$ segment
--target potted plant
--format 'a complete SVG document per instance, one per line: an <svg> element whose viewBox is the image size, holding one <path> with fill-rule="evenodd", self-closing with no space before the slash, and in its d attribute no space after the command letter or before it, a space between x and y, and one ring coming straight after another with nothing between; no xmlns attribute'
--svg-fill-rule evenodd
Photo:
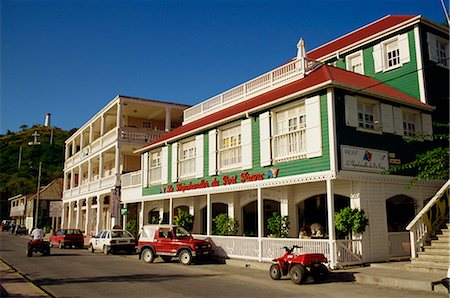
<svg viewBox="0 0 450 298"><path fill-rule="evenodd" d="M218 214L213 220L213 234L218 235L225 236L236 235L238 230L239 225L237 220L233 218L229 218L227 214Z"/></svg>
<svg viewBox="0 0 450 298"><path fill-rule="evenodd" d="M272 216L268 219L267 224L268 222L268 230L272 233L268 236L270 237L277 238L287 238L289 233L290 224L288 216L283 216L278 212L274 212Z"/></svg>
<svg viewBox="0 0 450 298"><path fill-rule="evenodd" d="M337 230L344 233L346 235L346 239L352 239L352 233L356 233L360 234L364 233L368 224L368 220L366 215L364 211L356 208L347 207L340 210L340 211L335 214L335 225Z"/></svg>
<svg viewBox="0 0 450 298"><path fill-rule="evenodd" d="M188 231L191 232L193 227L193 222L194 218L193 215L189 214L189 213L182 210L183 209L178 208L177 211L177 215L174 216L174 224L180 226L184 228Z"/></svg>

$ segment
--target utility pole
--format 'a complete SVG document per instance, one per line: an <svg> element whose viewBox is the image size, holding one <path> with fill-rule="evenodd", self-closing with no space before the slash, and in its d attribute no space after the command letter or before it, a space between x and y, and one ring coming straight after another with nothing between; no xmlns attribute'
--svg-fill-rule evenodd
<svg viewBox="0 0 450 298"><path fill-rule="evenodd" d="M40 197L40 184L41 176L42 162L39 162L38 176L37 189L37 199L36 214L34 226L34 228L37 228L38 219L39 215L39 211Z"/></svg>

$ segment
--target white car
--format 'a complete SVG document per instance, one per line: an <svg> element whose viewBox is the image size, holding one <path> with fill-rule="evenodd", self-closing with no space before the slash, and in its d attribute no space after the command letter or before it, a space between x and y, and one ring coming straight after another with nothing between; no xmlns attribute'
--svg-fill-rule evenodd
<svg viewBox="0 0 450 298"><path fill-rule="evenodd" d="M100 231L97 235L90 239L89 244L89 249L92 253L96 250L103 251L105 255L119 251L124 251L131 255L134 251L135 247L135 239L133 235L126 230L114 229L112 230L104 230Z"/></svg>

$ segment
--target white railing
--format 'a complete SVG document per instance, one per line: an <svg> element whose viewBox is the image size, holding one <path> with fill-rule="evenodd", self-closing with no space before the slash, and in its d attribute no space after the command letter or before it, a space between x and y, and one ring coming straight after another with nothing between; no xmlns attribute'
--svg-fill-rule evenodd
<svg viewBox="0 0 450 298"><path fill-rule="evenodd" d="M237 146L231 148L221 149L219 150L220 168L222 170L227 170L231 168L233 168L239 165L242 161L242 146Z"/></svg>
<svg viewBox="0 0 450 298"><path fill-rule="evenodd" d="M89 154L93 154L95 153L101 149L101 138L96 139L90 146L91 146L91 153Z"/></svg>
<svg viewBox="0 0 450 298"><path fill-rule="evenodd" d="M438 227L442 220L445 220L445 216L447 211L449 198L448 193L450 185L450 180L447 180L445 184L441 187L435 195L415 217L408 225L406 228L410 233L411 253L411 258L416 258L419 250L424 244L427 239L434 229ZM443 208L436 208L436 213L436 218L431 218L427 215L431 208L441 201L444 201ZM430 226L426 225L423 219L426 215L427 219L427 222L429 222Z"/></svg>
<svg viewBox="0 0 450 298"><path fill-rule="evenodd" d="M132 172L124 174L121 175L121 188L124 189L134 187L141 185L141 172L140 170L138 171Z"/></svg>
<svg viewBox="0 0 450 298"><path fill-rule="evenodd" d="M195 235L195 238L206 239L208 238L212 241L214 252L217 255L223 257L259 260L259 245L258 238L252 237L228 236L215 236Z"/></svg>
<svg viewBox="0 0 450 298"><path fill-rule="evenodd" d="M321 253L325 255L329 261L330 258L329 241L324 239L294 239L288 238L284 239L274 238L262 238L262 260L269 261L279 256L283 255L285 251L283 247L291 247L295 245L299 246L300 248L293 251L297 254L306 253Z"/></svg>
<svg viewBox="0 0 450 298"><path fill-rule="evenodd" d="M116 181L116 175L111 175L106 177L105 177L100 180L100 187L103 188L109 186L114 186Z"/></svg>
<svg viewBox="0 0 450 298"><path fill-rule="evenodd" d="M348 265L361 264L365 262L363 254L362 245L362 240L358 240L352 239L354 240L336 240L335 244L336 248L335 247L337 258L336 262L341 265Z"/></svg>
<svg viewBox="0 0 450 298"><path fill-rule="evenodd" d="M117 140L117 128L113 128L105 134L102 138L102 148L103 148L111 144Z"/></svg>
<svg viewBox="0 0 450 298"><path fill-rule="evenodd" d="M286 84L302 77L322 64L312 59L304 58L306 59L294 60L289 62L271 71L222 93L188 109L184 110L184 124L188 123L222 109L241 101L244 101L250 98L276 88L283 84Z"/></svg>
<svg viewBox="0 0 450 298"><path fill-rule="evenodd" d="M67 160L66 158L65 164L65 168L67 168L71 166L72 166L73 162L73 156L69 157Z"/></svg>
<svg viewBox="0 0 450 298"><path fill-rule="evenodd" d="M161 173L162 167L160 166L158 167L150 168L149 171L149 179L150 183L152 183L157 182L161 180Z"/></svg>
<svg viewBox="0 0 450 298"><path fill-rule="evenodd" d="M138 143L148 143L153 141L159 138L165 134L166 132L164 131L147 128L124 127L122 127L121 130L120 139L124 141Z"/></svg>
<svg viewBox="0 0 450 298"><path fill-rule="evenodd" d="M389 257L391 258L408 257L410 256L410 241L409 232L405 231L406 232L389 232L388 234L389 248Z"/></svg>
<svg viewBox="0 0 450 298"><path fill-rule="evenodd" d="M185 160L180 160L180 177L183 178L189 177L194 175L195 173L195 162L196 158L194 156L193 158L183 159Z"/></svg>
<svg viewBox="0 0 450 298"><path fill-rule="evenodd" d="M285 161L306 154L306 133L305 129L300 129L302 130L298 130L281 134L274 136L274 140L275 158L278 161Z"/></svg>

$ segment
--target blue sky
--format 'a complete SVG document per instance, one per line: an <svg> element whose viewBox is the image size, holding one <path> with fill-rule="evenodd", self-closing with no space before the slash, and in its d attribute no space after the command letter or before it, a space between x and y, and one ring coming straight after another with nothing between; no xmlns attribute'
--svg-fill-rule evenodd
<svg viewBox="0 0 450 298"><path fill-rule="evenodd" d="M225 1L152 1L136 0L118 1L96 0L85 1L77 0L58 1L44 0L0 0L1 20L1 95L0 134L7 130L16 131L23 125L43 124L46 112L52 113L52 125L68 130L79 127L118 94L193 105L278 66L296 55L296 44L301 36L309 50L389 14L420 14L434 21L443 22L445 17L439 0L423 0L333 1L329 0L295 1L282 0L274 1L229 0Z"/></svg>

